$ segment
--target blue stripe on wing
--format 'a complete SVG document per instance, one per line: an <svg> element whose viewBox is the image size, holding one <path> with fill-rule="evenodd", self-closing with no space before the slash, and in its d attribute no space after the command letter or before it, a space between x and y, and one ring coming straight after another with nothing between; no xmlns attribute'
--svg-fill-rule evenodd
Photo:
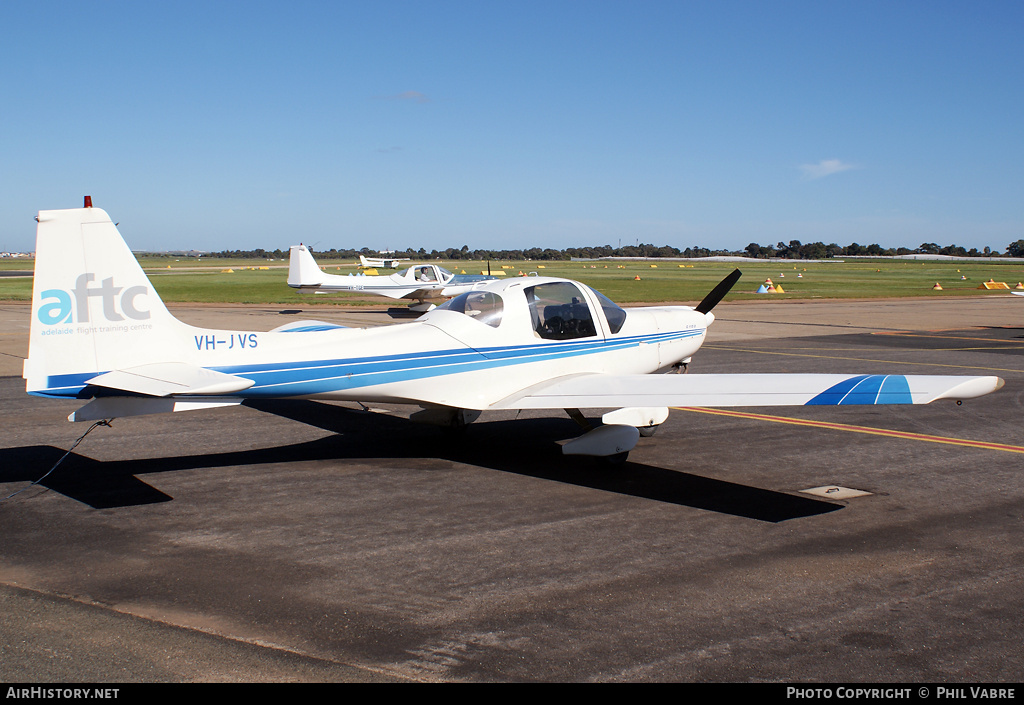
<svg viewBox="0 0 1024 705"><path fill-rule="evenodd" d="M806 405L863 405L886 404L913 404L908 381L904 375L862 375L847 379L812 398Z"/></svg>

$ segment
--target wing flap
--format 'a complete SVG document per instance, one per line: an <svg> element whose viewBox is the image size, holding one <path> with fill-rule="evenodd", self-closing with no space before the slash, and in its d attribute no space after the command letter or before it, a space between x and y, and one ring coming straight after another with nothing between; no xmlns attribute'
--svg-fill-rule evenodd
<svg viewBox="0 0 1024 705"><path fill-rule="evenodd" d="M716 407L745 406L852 405L877 404L925 404L940 399L959 400L973 398L995 391L1003 386L1003 379L995 377L900 375L784 374L618 375L584 374L564 378L530 388L497 402L490 408L503 409L594 408L697 406Z"/></svg>
<svg viewBox="0 0 1024 705"><path fill-rule="evenodd" d="M253 386L255 381L184 363L173 362L149 364L105 373L87 380L87 384L130 393L154 397L168 397L174 395L213 395L228 394L241 391Z"/></svg>

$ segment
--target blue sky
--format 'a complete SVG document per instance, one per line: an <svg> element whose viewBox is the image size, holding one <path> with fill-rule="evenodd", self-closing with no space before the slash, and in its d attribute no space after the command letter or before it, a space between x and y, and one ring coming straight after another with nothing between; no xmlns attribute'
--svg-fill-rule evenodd
<svg viewBox="0 0 1024 705"><path fill-rule="evenodd" d="M529 0L322 2L63 2L8 0L0 4L0 249L32 250L36 211L79 206L85 194L110 213L133 249L286 249L297 242L330 247L496 249L646 243L733 249L792 240L916 247L925 242L1002 250L1024 234L1024 2L809 1L805 2Z"/></svg>

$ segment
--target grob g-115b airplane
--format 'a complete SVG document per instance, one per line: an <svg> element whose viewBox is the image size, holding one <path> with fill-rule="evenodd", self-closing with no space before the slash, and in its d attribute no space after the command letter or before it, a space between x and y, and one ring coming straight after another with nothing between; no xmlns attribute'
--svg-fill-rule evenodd
<svg viewBox="0 0 1024 705"><path fill-rule="evenodd" d="M388 275L371 275L363 274L335 275L323 272L306 246L301 244L290 248L288 285L301 291L320 293L341 291L369 293L396 299L407 299L415 302L409 308L414 311L423 312L433 309L437 303L454 297L478 287L481 283L495 278L489 276L457 275L435 264L429 263L418 264L396 273Z"/></svg>
<svg viewBox="0 0 1024 705"><path fill-rule="evenodd" d="M1003 386L999 377L809 374L653 374L680 369L700 347L714 318L711 310L740 277L737 269L695 307L665 306L623 309L593 289L572 280L538 277L489 281L454 298L412 322L359 330L305 320L264 332L197 328L179 321L170 314L108 215L87 201L87 208L39 211L29 354L24 366L27 393L40 396L89 400L68 419L84 421L239 404L246 399L296 398L418 405L424 409L412 417L454 426L470 423L485 411L495 409L604 409L603 424L564 444L563 453L623 459L639 440L665 420L670 406L753 406L929 403L938 399L962 400L986 394Z"/></svg>

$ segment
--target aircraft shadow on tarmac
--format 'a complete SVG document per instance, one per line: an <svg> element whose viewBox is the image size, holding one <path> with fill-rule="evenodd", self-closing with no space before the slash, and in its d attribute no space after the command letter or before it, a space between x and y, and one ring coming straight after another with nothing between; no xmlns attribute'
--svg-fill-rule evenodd
<svg viewBox="0 0 1024 705"><path fill-rule="evenodd" d="M143 481L137 476L194 469L326 460L394 458L437 458L484 468L773 523L840 510L843 505L705 477L693 474L629 461L621 465L607 465L596 459L562 455L556 442L579 434L579 428L569 419L543 418L487 422L483 420L457 432L416 424L404 418L309 401L276 400L245 403L252 408L330 431L334 435L307 442L248 450L157 458L99 461L74 452L38 484L95 508L111 508L169 501L173 498ZM0 483L33 482L53 467L67 451L51 446L40 445L0 449Z"/></svg>

